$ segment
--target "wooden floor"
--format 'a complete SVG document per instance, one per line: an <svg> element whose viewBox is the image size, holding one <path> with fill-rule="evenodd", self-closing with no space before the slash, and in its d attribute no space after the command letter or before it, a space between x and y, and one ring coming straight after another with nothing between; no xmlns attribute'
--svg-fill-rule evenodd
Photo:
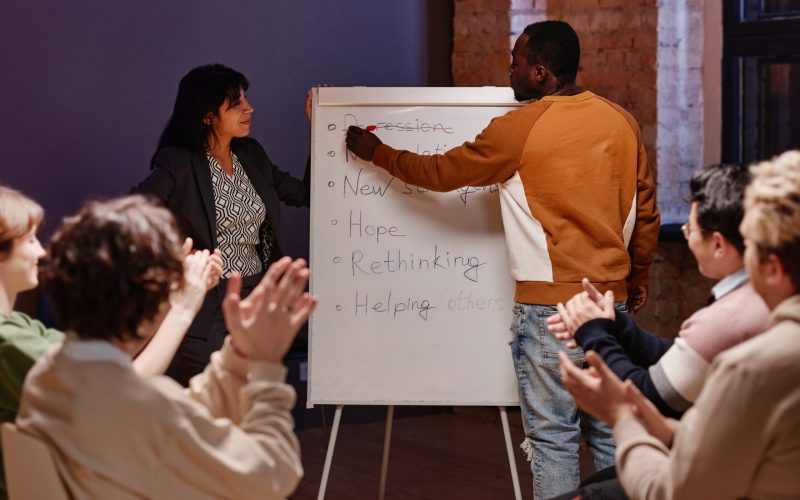
<svg viewBox="0 0 800 500"><path fill-rule="evenodd" d="M412 418L395 419L393 428L386 499L514 499L514 494L499 412L495 409L463 409L454 413L443 413ZM348 425L343 417L338 437L325 499L341 500L378 498L384 430L384 422ZM292 499L317 499L328 440L321 428L298 430L302 445L305 476ZM532 500L532 475L519 445L523 439L519 410L509 411L512 439L523 498Z"/></svg>

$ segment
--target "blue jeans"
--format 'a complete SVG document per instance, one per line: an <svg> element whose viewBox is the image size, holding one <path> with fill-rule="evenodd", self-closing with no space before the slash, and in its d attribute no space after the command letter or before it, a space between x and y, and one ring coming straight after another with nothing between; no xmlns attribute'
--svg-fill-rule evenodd
<svg viewBox="0 0 800 500"><path fill-rule="evenodd" d="M555 306L514 303L513 312L511 350L519 387L519 395L526 440L521 446L528 453L534 480L534 495L537 500L543 500L577 488L580 482L579 457L579 439L582 432L593 457L595 468L599 470L614 465L614 445L611 429L605 424L578 409L568 391L563 387L560 377L558 351L565 351L575 366L584 367L585 361L582 348L568 349L547 330L546 319L557 312Z"/></svg>

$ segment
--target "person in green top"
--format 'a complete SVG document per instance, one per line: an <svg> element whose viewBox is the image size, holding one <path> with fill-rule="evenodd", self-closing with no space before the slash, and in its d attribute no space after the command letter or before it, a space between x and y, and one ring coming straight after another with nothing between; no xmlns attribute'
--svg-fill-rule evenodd
<svg viewBox="0 0 800 500"><path fill-rule="evenodd" d="M63 332L47 327L39 321L13 309L18 293L38 287L38 262L46 254L35 233L43 217L43 209L39 204L15 190L0 185L0 422L15 422L26 375L35 362L52 346L61 342L65 336ZM191 253L192 243L188 238L184 245L184 286L176 286L170 297L170 309L153 338L133 361L134 370L145 376L159 375L164 372L203 302L207 289L217 285L221 271L221 258L218 253L211 253L206 250ZM0 499L8 498L4 470L0 454Z"/></svg>

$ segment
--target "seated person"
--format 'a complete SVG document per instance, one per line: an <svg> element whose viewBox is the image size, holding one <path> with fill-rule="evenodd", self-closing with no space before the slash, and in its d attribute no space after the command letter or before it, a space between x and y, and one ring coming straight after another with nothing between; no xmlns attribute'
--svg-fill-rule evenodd
<svg viewBox="0 0 800 500"><path fill-rule="evenodd" d="M38 262L45 254L35 234L43 216L43 210L38 204L18 191L0 186L0 422L13 422L17 416L25 376L38 358L51 347L62 342L65 334L57 330L46 328L42 323L21 312L13 310L17 295L38 286ZM134 369L144 376L160 374L164 372L203 301L207 286L214 286L219 277L221 264L219 256L210 256L207 250L187 255L184 265L187 286L170 295L170 311L153 340L133 362ZM7 498L4 470L0 454L0 499ZM189 239L184 248L187 252L192 247Z"/></svg>
<svg viewBox="0 0 800 500"><path fill-rule="evenodd" d="M750 179L748 168L735 164L710 165L696 172L690 181L691 205L689 220L682 228L702 275L719 280L712 290L713 302L685 320L675 341L653 335L638 326L631 315L613 310L613 297L603 297L584 279L585 292L575 296L566 305L558 304L559 313L549 319L548 329L563 341L573 338L583 349L595 351L622 380L630 379L665 416L678 418L689 408L700 393L709 365L719 353L763 331L769 315L767 307L749 283L743 265L743 241L738 228L742 220L744 191Z"/></svg>
<svg viewBox="0 0 800 500"><path fill-rule="evenodd" d="M619 476L626 495L636 499L800 498L800 383L800 194L800 151L790 151L768 162L762 162L753 168L754 178L746 193L744 219L740 227L745 240L744 262L751 284L772 312L765 332L725 351L715 358L701 394L680 422L663 417L630 380L622 382L596 353L589 351L586 356L591 368L584 370L575 367L564 354L559 354L562 379L579 407L611 425L617 445L616 456ZM572 493L563 498L581 497Z"/></svg>
<svg viewBox="0 0 800 500"><path fill-rule="evenodd" d="M223 305L230 337L204 372L195 376L186 390L168 377L143 377L131 366L131 359L150 338L167 310L170 295L183 281L182 257L173 215L166 209L154 206L138 195L102 203L90 203L64 224L53 237L42 276L56 315L68 332L62 345L42 356L27 375L17 422L19 428L46 441L55 452L57 467L72 499L116 498L273 498L289 496L302 476L299 448L290 412L295 400L294 390L283 382L287 370L279 363L317 301L303 291L310 274L304 261L284 258L274 264L247 300L240 300L241 277L231 278Z"/></svg>

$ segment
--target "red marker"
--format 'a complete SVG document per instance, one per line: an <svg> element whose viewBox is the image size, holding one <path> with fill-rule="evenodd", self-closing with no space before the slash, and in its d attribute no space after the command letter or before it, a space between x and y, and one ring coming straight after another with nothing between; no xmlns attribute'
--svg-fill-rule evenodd
<svg viewBox="0 0 800 500"><path fill-rule="evenodd" d="M374 125L369 125L367 126L366 127L366 131L371 132L375 131L378 128Z"/></svg>

